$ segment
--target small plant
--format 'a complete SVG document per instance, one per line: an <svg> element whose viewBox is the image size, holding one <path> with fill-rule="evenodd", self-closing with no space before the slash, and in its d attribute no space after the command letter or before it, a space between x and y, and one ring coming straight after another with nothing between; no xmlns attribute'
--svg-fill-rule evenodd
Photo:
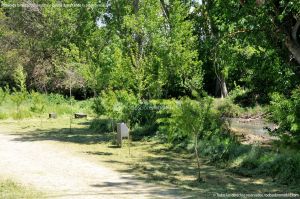
<svg viewBox="0 0 300 199"><path fill-rule="evenodd" d="M3 102L4 102L6 98L9 93L9 89L8 84L4 89L0 88L0 106L1 106Z"/></svg>
<svg viewBox="0 0 300 199"><path fill-rule="evenodd" d="M16 107L16 112L17 116L16 117L17 119L21 119L22 118L21 115L20 108L23 102L26 100L27 96L27 92L25 91L16 91L14 88L14 92L11 96L11 100L15 103Z"/></svg>
<svg viewBox="0 0 300 199"><path fill-rule="evenodd" d="M42 125L42 114L44 113L45 109L45 101L44 97L40 94L36 92L33 92L31 93L32 101L31 111L38 114L41 121L41 127Z"/></svg>
<svg viewBox="0 0 300 199"><path fill-rule="evenodd" d="M24 71L22 66L20 64L16 69L14 75L14 79L18 87L18 89L14 88L13 90L14 92L11 97L11 99L16 105L17 112L17 116L16 118L20 119L22 118L20 110L21 104L25 101L27 97L26 84L26 74Z"/></svg>
<svg viewBox="0 0 300 199"><path fill-rule="evenodd" d="M193 143L194 152L197 163L198 172L197 177L198 181L202 180L200 172L201 170L201 166L199 157L199 153L198 148L199 150L198 142L199 144L199 140L211 135L214 124L210 121L216 121L218 120L215 114L211 111L212 103L212 98L205 98L198 101L194 101L187 98L184 98L174 109L170 109L171 116L168 121L170 127L171 132L175 129L180 129L179 131L175 131L176 134L181 133L183 137L185 137Z"/></svg>

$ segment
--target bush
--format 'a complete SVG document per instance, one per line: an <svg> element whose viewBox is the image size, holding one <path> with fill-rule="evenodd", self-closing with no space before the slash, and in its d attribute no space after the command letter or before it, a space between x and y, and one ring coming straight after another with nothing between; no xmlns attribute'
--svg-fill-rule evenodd
<svg viewBox="0 0 300 199"><path fill-rule="evenodd" d="M227 98L228 99L223 99L217 100L216 98L215 103L215 108L220 112L223 117L236 117L240 116L243 111L242 108L237 105L233 103L231 99Z"/></svg>
<svg viewBox="0 0 300 199"><path fill-rule="evenodd" d="M49 94L45 97L47 97L47 102L52 105L68 104L69 104L69 101L68 100L64 98L64 96L59 94L55 94L51 93L52 94Z"/></svg>
<svg viewBox="0 0 300 199"><path fill-rule="evenodd" d="M12 118L16 120L18 120L32 117L32 113L28 110L24 109L21 109L17 112L12 113Z"/></svg>
<svg viewBox="0 0 300 199"><path fill-rule="evenodd" d="M131 124L134 125L138 124L139 125L151 125L156 123L157 118L157 114L160 108L154 103L150 101L142 101L142 102L136 105L133 109L132 113L130 117Z"/></svg>
<svg viewBox="0 0 300 199"><path fill-rule="evenodd" d="M151 124L142 126L137 125L134 127L133 127L131 132L132 138L135 141L140 140L146 137L150 137L156 134L157 128L157 126Z"/></svg>
<svg viewBox="0 0 300 199"><path fill-rule="evenodd" d="M180 144L184 147L186 147L188 143L187 135L184 135L180 128L176 128L173 124L174 123L171 119L172 115L172 110L178 109L178 105L179 101L173 100L162 100L161 99L160 104L165 106L165 108L157 112L157 124L159 125L158 130L159 137L164 141L171 143L174 145L176 145Z"/></svg>
<svg viewBox="0 0 300 199"><path fill-rule="evenodd" d="M209 161L213 163L216 162L224 162L228 161L232 158L232 154L234 154L234 149L238 147L240 145L235 141L236 140L228 135L219 136L221 135L215 135L210 138L211 139L201 140L200 143L200 147L199 147L201 152L204 156L208 157Z"/></svg>
<svg viewBox="0 0 300 199"><path fill-rule="evenodd" d="M111 120L107 119L96 119L92 121L89 128L94 131L97 132L102 133L106 133L111 131L112 127Z"/></svg>
<svg viewBox="0 0 300 199"><path fill-rule="evenodd" d="M260 164L260 160L261 152L260 148L256 146L253 146L249 152L245 155L243 160L241 164L241 167L245 168L249 170L252 170L258 168Z"/></svg>
<svg viewBox="0 0 300 199"><path fill-rule="evenodd" d="M300 88L296 88L292 93L292 97L288 99L281 95L275 92L272 96L272 100L270 108L271 115L271 119L280 126L279 127L279 128L270 133L277 136L281 139L282 143L289 145L299 146L300 142Z"/></svg>
<svg viewBox="0 0 300 199"><path fill-rule="evenodd" d="M255 176L255 175L271 177L276 181L282 184L296 184L300 182L300 156L297 151L288 151L281 154L276 153L271 151L267 151L263 149L258 146L236 145L235 147L234 144L229 153L230 155L227 164L230 164L231 170L239 174L246 176ZM224 158L220 158L215 162L224 162ZM205 154L211 159L211 153ZM225 155L225 161L228 159ZM222 151L218 152L222 154Z"/></svg>
<svg viewBox="0 0 300 199"><path fill-rule="evenodd" d="M280 183L285 184L296 184L300 182L300 155L296 153L286 153L282 154L269 154L268 156L269 158L261 164L259 168L259 172L265 174L266 176L270 176Z"/></svg>
<svg viewBox="0 0 300 199"><path fill-rule="evenodd" d="M5 113L0 113L0 119L7 119L8 117L9 116Z"/></svg>
<svg viewBox="0 0 300 199"><path fill-rule="evenodd" d="M98 116L103 115L104 115L114 120L122 120L127 122L130 118L132 114L133 108L134 107L138 104L138 100L135 95L127 91L123 90L119 90L115 91L111 90L107 90L109 91L102 92L100 96L96 99L94 100L94 104L92 107L94 111Z"/></svg>

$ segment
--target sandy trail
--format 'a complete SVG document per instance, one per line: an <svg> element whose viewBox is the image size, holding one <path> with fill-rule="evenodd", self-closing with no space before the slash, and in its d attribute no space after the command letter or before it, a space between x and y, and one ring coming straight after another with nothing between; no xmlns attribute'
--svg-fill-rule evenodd
<svg viewBox="0 0 300 199"><path fill-rule="evenodd" d="M135 179L132 175L119 173L108 168L94 163L76 156L67 150L58 149L49 143L40 141L32 142L27 142L17 141L18 136L4 135L0 134L0 175L8 176L24 184L35 187L39 190L46 192L49 198L77 199L82 198L86 199L95 198L174 198L183 198L178 195L179 191L173 188L153 185Z"/></svg>

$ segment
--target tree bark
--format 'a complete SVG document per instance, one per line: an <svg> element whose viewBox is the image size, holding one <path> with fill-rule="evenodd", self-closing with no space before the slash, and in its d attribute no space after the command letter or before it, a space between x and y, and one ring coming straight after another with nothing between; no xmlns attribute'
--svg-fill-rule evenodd
<svg viewBox="0 0 300 199"><path fill-rule="evenodd" d="M139 0L134 0L133 3L134 13L136 14L139 10Z"/></svg>
<svg viewBox="0 0 300 199"><path fill-rule="evenodd" d="M228 96L228 92L225 79L222 75L222 77L220 77L220 81L219 84L220 82L221 97L222 98L224 98Z"/></svg>
<svg viewBox="0 0 300 199"><path fill-rule="evenodd" d="M161 5L163 10L163 15L164 13L165 18L169 20L169 10L164 0L160 0Z"/></svg>
<svg viewBox="0 0 300 199"><path fill-rule="evenodd" d="M300 64L300 47L299 42L297 36L298 38L298 32L300 32L300 20L299 18L295 25L292 29L291 35L287 36L286 39L285 44L288 49L292 54L296 61Z"/></svg>
<svg viewBox="0 0 300 199"><path fill-rule="evenodd" d="M136 34L135 37L135 39L138 45L138 55L137 60L139 63L140 58L141 59L143 52L143 38L141 34ZM139 4L140 0L134 0L133 3L133 10L135 15L138 16L139 6Z"/></svg>
<svg viewBox="0 0 300 199"><path fill-rule="evenodd" d="M288 49L292 54L295 59L298 63L299 65L300 63L300 46L295 43L296 42L292 40L290 36L287 36L285 44Z"/></svg>

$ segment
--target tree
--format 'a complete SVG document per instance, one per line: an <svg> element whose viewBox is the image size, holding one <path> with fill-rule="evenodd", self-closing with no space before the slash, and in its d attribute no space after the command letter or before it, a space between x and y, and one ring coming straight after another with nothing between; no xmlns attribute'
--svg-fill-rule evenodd
<svg viewBox="0 0 300 199"><path fill-rule="evenodd" d="M195 158L197 162L197 166L198 170L197 175L197 179L201 182L201 165L199 157L200 153L199 152L199 144L198 146L199 139L206 137L208 132L211 130L212 123L208 120L212 119L212 114L211 109L212 101L210 98L204 99L199 100L201 101L194 101L187 98L184 98L179 104L176 108L170 110L171 112L171 117L169 120L169 124L171 129L178 128L183 136L185 136L192 141L194 147ZM171 133L175 133L175 131L171 131Z"/></svg>
<svg viewBox="0 0 300 199"><path fill-rule="evenodd" d="M296 6L291 6L288 2L282 1L279 5L279 1L245 1L241 2L232 0L227 2L217 0L212 1L202 1L202 4L198 4L194 10L192 16L197 25L196 27L199 40L199 59L204 61L203 67L205 75L204 80L205 89L211 94L217 92L216 96L224 97L228 91L233 90L236 84L249 89L250 95L257 96L256 100L267 102L269 99L268 94L278 89L282 92L290 91L294 84L293 77L296 70L294 63L289 60L288 49L284 47L285 39L288 31L284 31L283 26L288 26L286 30L290 28L293 23L289 16L296 14ZM279 20L281 11L285 20ZM293 1L291 5L296 5L297 3ZM287 12L283 11L286 6Z"/></svg>
<svg viewBox="0 0 300 199"><path fill-rule="evenodd" d="M14 92L12 96L11 97L12 101L16 104L17 118L20 119L21 119L21 115L20 108L22 103L26 100L27 95L26 84L25 86L26 78L26 74L24 71L22 66L20 65L19 65L14 74L14 79L18 87L18 89L14 88Z"/></svg>

